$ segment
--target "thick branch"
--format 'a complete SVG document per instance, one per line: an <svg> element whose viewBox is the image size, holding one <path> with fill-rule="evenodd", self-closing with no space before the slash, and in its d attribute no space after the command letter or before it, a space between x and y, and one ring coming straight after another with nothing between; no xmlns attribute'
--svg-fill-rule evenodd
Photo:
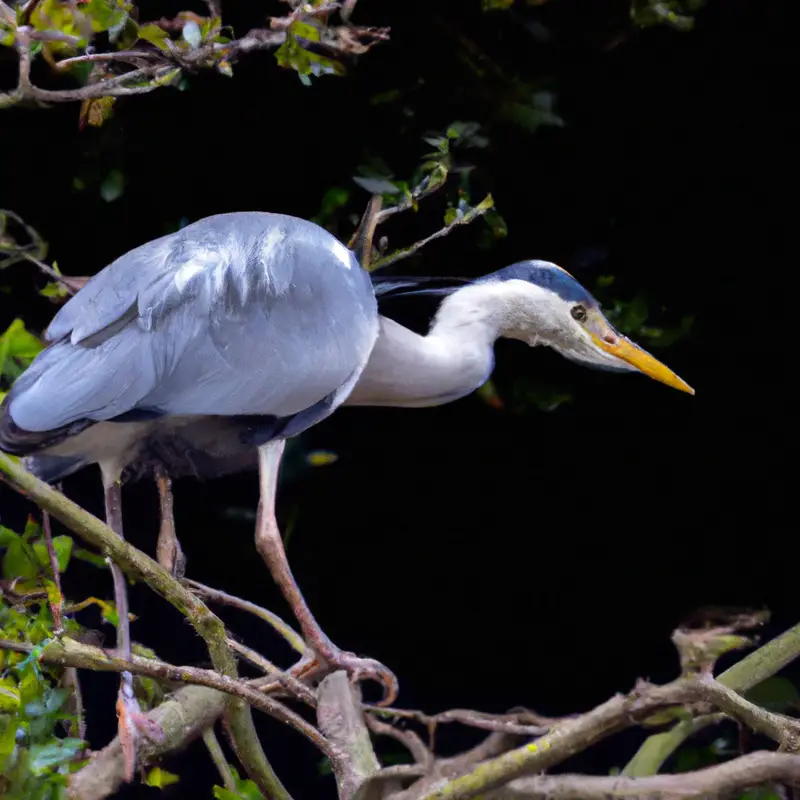
<svg viewBox="0 0 800 800"><path fill-rule="evenodd" d="M357 689L352 686L346 673L342 671L337 671L325 677L319 685L317 703L317 717L320 728L334 748L341 753L334 768L340 800L351 800L361 784L381 768L374 752L365 722Z"/></svg>
<svg viewBox="0 0 800 800"><path fill-rule="evenodd" d="M653 800L677 800L681 798L712 797L719 800L739 794L746 789L773 783L783 783L800 787L800 756L780 753L757 752L717 765L688 773L639 778L617 776L603 777L573 775L537 776L514 781L502 789L490 795L491 800L607 800L620 797Z"/></svg>
<svg viewBox="0 0 800 800"><path fill-rule="evenodd" d="M698 703L712 703L764 733L772 736L785 747L796 742L799 722L759 709L718 684L708 676L690 675L660 687L640 684L627 696L617 695L588 713L564 721L554 726L548 734L526 745L479 764L464 774L449 781L421 781L419 785L398 796L399 800L465 800L501 786L526 774L547 770L611 735L636 724L658 710L670 706Z"/></svg>
<svg viewBox="0 0 800 800"><path fill-rule="evenodd" d="M143 762L153 761L182 749L211 725L223 712L226 702L226 694L197 686L187 686L174 693L165 701L147 714L148 718L164 732L164 739L159 741L142 740L139 747L139 754ZM69 779L68 800L102 800L118 791L123 783L125 767L120 739L115 738L109 745L93 755L88 764Z"/></svg>
<svg viewBox="0 0 800 800"><path fill-rule="evenodd" d="M234 680L238 677L236 659L228 645L224 624L198 598L176 580L154 560L119 537L105 524L60 493L28 472L8 456L0 452L0 473L8 482L62 522L72 531L112 560L130 577L143 580L183 614L206 642L214 668L225 677ZM245 701L237 697L229 697L227 715L232 738L237 742L237 753L250 776L271 796L279 800L291 800L267 760L257 738L250 709Z"/></svg>

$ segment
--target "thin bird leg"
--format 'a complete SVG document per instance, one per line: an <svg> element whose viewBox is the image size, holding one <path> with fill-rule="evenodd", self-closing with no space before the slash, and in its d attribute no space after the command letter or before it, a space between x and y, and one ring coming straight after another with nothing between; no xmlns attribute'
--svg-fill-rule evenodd
<svg viewBox="0 0 800 800"><path fill-rule="evenodd" d="M174 508L171 481L163 466L156 466L155 477L159 495L160 507L160 526L157 543L156 551L158 563L175 578L180 579L185 575L186 559L176 533L173 508Z"/></svg>
<svg viewBox="0 0 800 800"><path fill-rule="evenodd" d="M284 440L275 440L259 447L260 497L256 529L256 546L266 563L274 579L292 608L307 644L314 652L317 658L308 666L319 668L343 669L355 679L367 678L381 683L385 691L381 705L390 705L396 698L398 691L398 683L394 674L376 660L361 658L352 653L340 650L322 630L312 614L293 577L284 549L275 514L275 503L278 474L285 444Z"/></svg>
<svg viewBox="0 0 800 800"><path fill-rule="evenodd" d="M136 747L140 732L151 738L163 737L163 732L154 728L153 724L141 710L134 693L133 678L131 672L123 671L120 675L120 687L116 704L118 719L118 733L125 761L125 782L131 782L134 777L136 762ZM126 579L119 566L109 559L108 561L113 580L115 601L118 616L116 648L120 657L128 661L131 661L131 647L130 624ZM121 487L118 480L106 484L105 493L106 524L123 539L121 504Z"/></svg>

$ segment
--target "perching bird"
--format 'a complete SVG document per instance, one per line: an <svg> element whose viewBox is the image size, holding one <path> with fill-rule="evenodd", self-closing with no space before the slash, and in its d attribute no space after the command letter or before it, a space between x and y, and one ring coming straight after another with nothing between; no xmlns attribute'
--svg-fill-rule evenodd
<svg viewBox="0 0 800 800"><path fill-rule="evenodd" d="M520 339L531 345L549 345L568 358L593 366L639 371L680 390L694 393L679 377L612 328L589 293L561 268L546 262L524 261L475 281L435 289L418 279L371 279L351 250L314 223L278 214L247 212L212 216L128 252L96 275L57 314L44 335L50 344L16 382L0 408L0 450L28 457L25 465L44 480L55 481L88 464L98 463L104 477L110 523L117 519L120 477L125 469L165 468L169 475L214 475L259 466L261 494L255 543L293 609L312 650L327 664L382 681L391 697L397 688L394 677L383 665L340 651L319 628L292 577L274 515L275 489L284 441L328 417L340 405L428 406L446 403L479 388L493 370L493 344L499 336ZM444 296L427 336L420 336L378 313L376 290L380 296L435 292Z"/></svg>

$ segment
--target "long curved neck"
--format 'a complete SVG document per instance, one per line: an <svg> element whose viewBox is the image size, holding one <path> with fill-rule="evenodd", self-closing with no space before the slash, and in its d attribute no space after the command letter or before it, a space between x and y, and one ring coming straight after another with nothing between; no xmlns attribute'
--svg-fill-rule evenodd
<svg viewBox="0 0 800 800"><path fill-rule="evenodd" d="M493 345L498 337L507 333L509 311L507 299L501 285L486 284L466 287L447 297L440 307L427 336L421 336L388 318L380 317L379 336L366 367L344 405L413 407L434 406L449 402L474 391L490 376L493 366Z"/></svg>

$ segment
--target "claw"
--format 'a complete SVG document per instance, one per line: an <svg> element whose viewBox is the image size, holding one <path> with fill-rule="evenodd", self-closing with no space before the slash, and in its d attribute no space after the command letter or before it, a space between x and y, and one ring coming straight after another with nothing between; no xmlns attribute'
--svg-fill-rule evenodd
<svg viewBox="0 0 800 800"><path fill-rule="evenodd" d="M347 672L353 682L364 680L371 680L381 685L383 690L383 697L376 705L384 707L392 705L395 701L399 693L399 681L392 671L376 660L367 658L362 658L354 654L332 647L323 654L315 654L314 658L310 660L305 658L299 662L292 671L295 677L308 679L319 677L337 669L341 669Z"/></svg>

